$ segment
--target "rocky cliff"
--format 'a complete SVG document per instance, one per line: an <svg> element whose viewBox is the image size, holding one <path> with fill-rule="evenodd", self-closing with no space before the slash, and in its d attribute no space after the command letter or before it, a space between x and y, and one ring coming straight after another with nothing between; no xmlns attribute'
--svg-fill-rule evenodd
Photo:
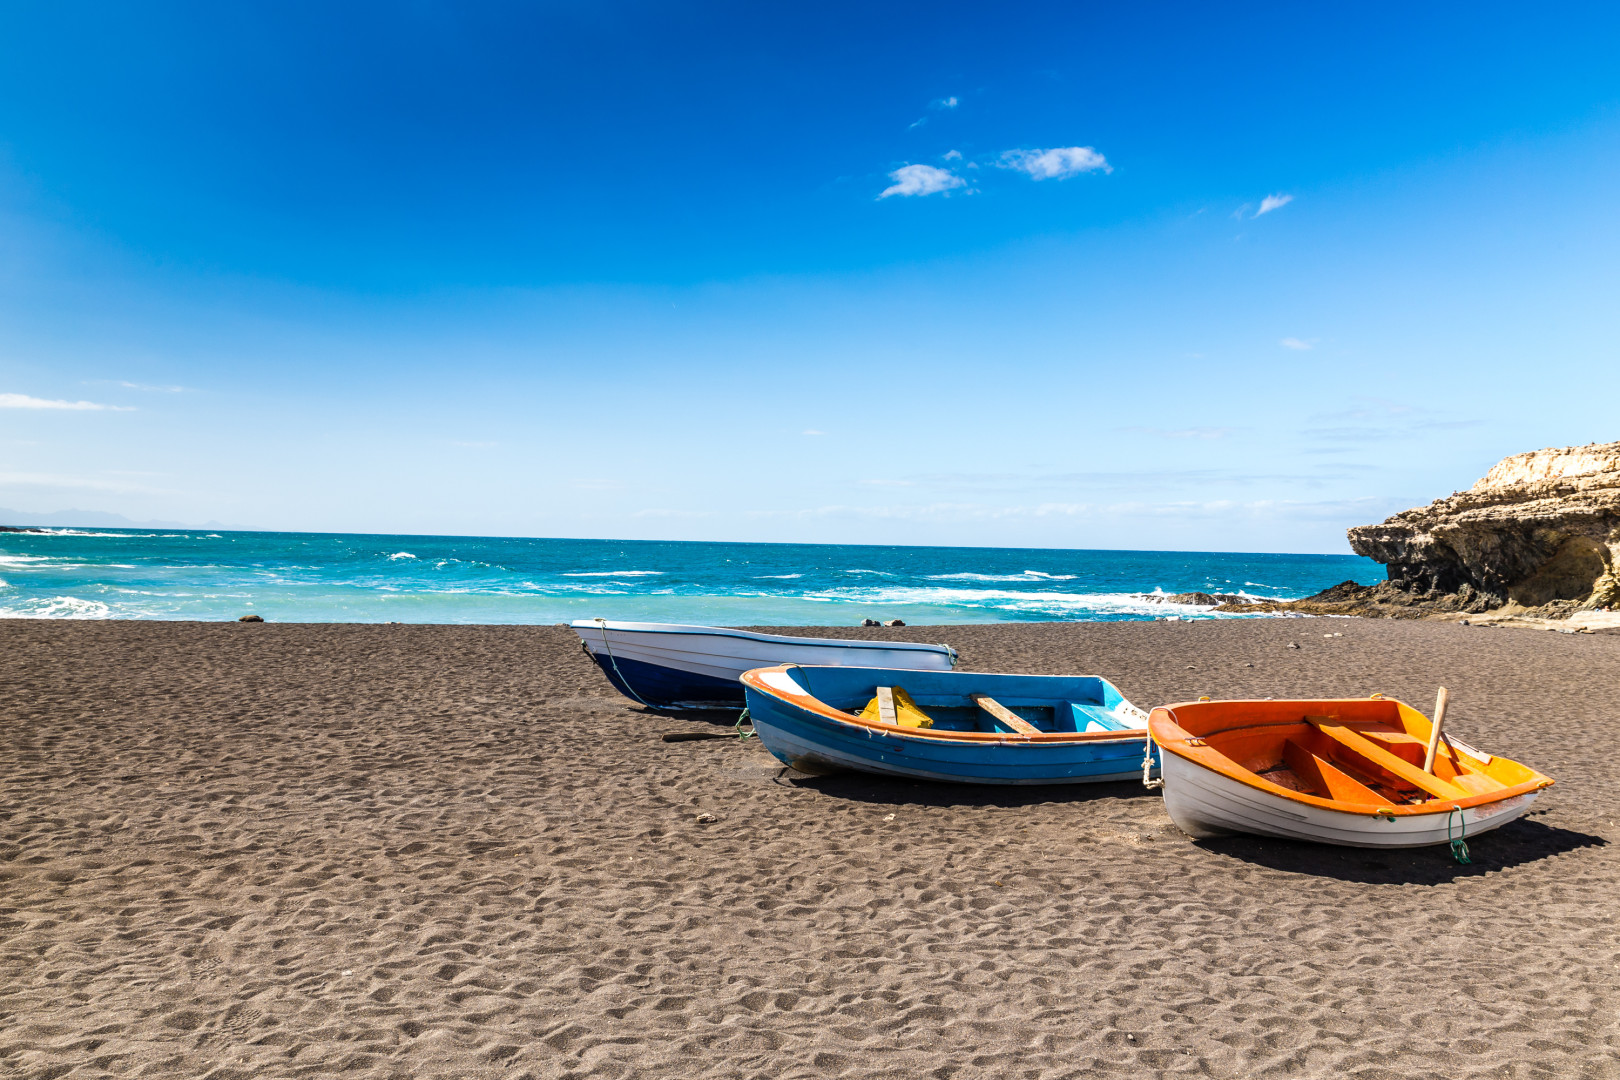
<svg viewBox="0 0 1620 1080"><path fill-rule="evenodd" d="M1351 549L1388 566L1388 583L1363 588L1348 582L1288 608L1313 613L1375 614L1402 617L1504 610L1557 618L1585 610L1620 607L1620 442L1528 452L1504 459L1468 490L1394 516L1381 523L1348 530Z"/></svg>

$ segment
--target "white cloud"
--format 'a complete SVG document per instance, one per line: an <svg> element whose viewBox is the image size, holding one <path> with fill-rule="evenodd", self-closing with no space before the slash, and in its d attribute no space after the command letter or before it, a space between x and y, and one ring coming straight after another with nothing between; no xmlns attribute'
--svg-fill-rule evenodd
<svg viewBox="0 0 1620 1080"><path fill-rule="evenodd" d="M1278 342L1282 347L1294 350L1306 351L1314 348L1314 340L1308 341L1293 337L1285 337Z"/></svg>
<svg viewBox="0 0 1620 1080"><path fill-rule="evenodd" d="M1166 429L1150 427L1130 427L1123 430L1166 438L1212 440L1224 438L1238 429L1228 427L1197 427L1181 429Z"/></svg>
<svg viewBox="0 0 1620 1080"><path fill-rule="evenodd" d="M943 155L943 159L949 161L956 161L961 160L963 156L960 151L954 149L947 152Z"/></svg>
<svg viewBox="0 0 1620 1080"><path fill-rule="evenodd" d="M1112 168L1103 155L1091 147L1077 147L1007 151L1001 157L1001 167L1021 170L1036 180L1063 179L1083 173L1100 170L1111 174Z"/></svg>
<svg viewBox="0 0 1620 1080"><path fill-rule="evenodd" d="M14 472L0 471L0 489L15 487L40 487L116 493L171 494L176 492L123 482L56 474Z"/></svg>
<svg viewBox="0 0 1620 1080"><path fill-rule="evenodd" d="M0 408L50 410L96 411L134 411L133 407L108 405L86 401L72 401L43 399L15 393L0 393Z"/></svg>
<svg viewBox="0 0 1620 1080"><path fill-rule="evenodd" d="M814 429L806 429L801 433L806 436L824 436L826 432Z"/></svg>
<svg viewBox="0 0 1620 1080"><path fill-rule="evenodd" d="M148 392L175 393L185 392L187 388L180 386L157 386L119 380L117 384L123 388Z"/></svg>
<svg viewBox="0 0 1620 1080"><path fill-rule="evenodd" d="M1293 201L1294 195L1278 193L1266 196L1261 202L1259 207L1254 216L1258 217L1284 206Z"/></svg>
<svg viewBox="0 0 1620 1080"><path fill-rule="evenodd" d="M947 170L921 164L905 165L890 173L890 178L896 182L879 194L879 199L895 196L925 196L967 186L965 181Z"/></svg>
<svg viewBox="0 0 1620 1080"><path fill-rule="evenodd" d="M955 109L959 104L959 99L953 95L940 99L938 99L932 103L932 107L939 109Z"/></svg>

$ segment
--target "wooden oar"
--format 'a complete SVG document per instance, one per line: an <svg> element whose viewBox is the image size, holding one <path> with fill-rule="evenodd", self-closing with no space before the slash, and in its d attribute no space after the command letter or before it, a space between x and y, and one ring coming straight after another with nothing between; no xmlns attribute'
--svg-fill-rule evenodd
<svg viewBox="0 0 1620 1080"><path fill-rule="evenodd" d="M1449 699L1449 692L1447 688L1439 687L1430 736L1428 741L1423 771L1432 775L1438 747Z"/></svg>

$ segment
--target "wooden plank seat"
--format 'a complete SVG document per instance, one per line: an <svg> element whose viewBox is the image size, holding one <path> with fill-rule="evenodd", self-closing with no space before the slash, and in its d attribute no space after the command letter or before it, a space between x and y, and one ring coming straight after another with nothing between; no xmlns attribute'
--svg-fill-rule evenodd
<svg viewBox="0 0 1620 1080"><path fill-rule="evenodd" d="M1471 793L1463 787L1430 774L1372 741L1334 717L1307 716L1303 719L1316 729L1365 760L1408 784L1421 790L1438 799L1452 800L1468 797Z"/></svg>
<svg viewBox="0 0 1620 1080"><path fill-rule="evenodd" d="M1284 763L1309 789L1310 794L1345 802L1379 805L1387 805L1389 800L1325 759L1310 752L1292 739L1284 741Z"/></svg>
<svg viewBox="0 0 1620 1080"><path fill-rule="evenodd" d="M1040 730L987 695L973 693L970 698L982 709L998 721L1008 726L1013 732L1030 735L1041 734Z"/></svg>

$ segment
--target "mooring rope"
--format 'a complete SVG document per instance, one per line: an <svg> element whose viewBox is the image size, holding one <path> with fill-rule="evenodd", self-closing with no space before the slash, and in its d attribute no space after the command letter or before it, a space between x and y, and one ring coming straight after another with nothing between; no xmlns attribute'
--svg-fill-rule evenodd
<svg viewBox="0 0 1620 1080"><path fill-rule="evenodd" d="M602 634L602 639L608 653L613 671L626 691L643 706L656 712L657 708L646 701L639 695L631 684L622 674L617 665L616 658L613 653L608 635L606 621L599 617L593 620L598 624Z"/></svg>
<svg viewBox="0 0 1620 1080"><path fill-rule="evenodd" d="M1455 861L1460 864L1470 864L1471 860L1465 840L1466 836L1466 820L1462 808L1454 806L1448 813L1447 822L1448 841ZM1452 838L1452 814L1458 815L1459 829L1459 834L1456 838Z"/></svg>
<svg viewBox="0 0 1620 1080"><path fill-rule="evenodd" d="M1152 790L1164 788L1164 781L1162 777L1162 767L1160 778L1150 778L1153 757L1154 741L1150 729L1144 732L1145 737L1144 756L1142 768L1142 782L1145 789Z"/></svg>

